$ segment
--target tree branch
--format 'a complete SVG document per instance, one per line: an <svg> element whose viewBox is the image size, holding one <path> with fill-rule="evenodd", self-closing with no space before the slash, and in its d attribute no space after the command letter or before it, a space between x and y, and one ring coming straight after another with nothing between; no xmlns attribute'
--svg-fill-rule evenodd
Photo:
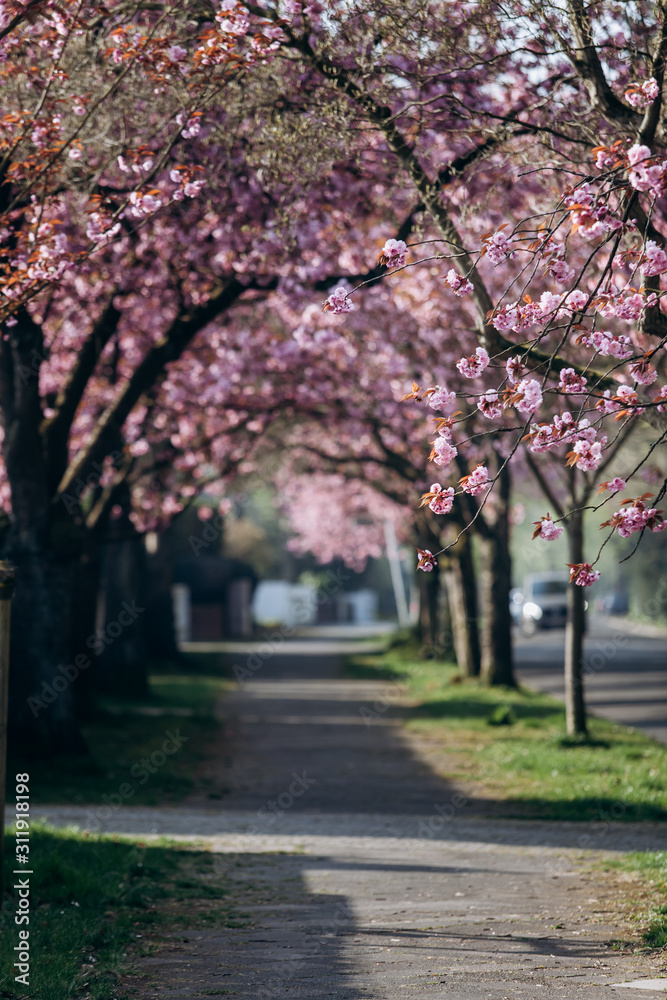
<svg viewBox="0 0 667 1000"><path fill-rule="evenodd" d="M44 451L49 465L49 476L54 489L67 467L68 439L74 417L85 392L86 388L104 349L117 328L121 313L114 305L112 296L94 325L88 337L79 351L76 362L67 380L60 390L54 406L55 415L43 424Z"/></svg>
<svg viewBox="0 0 667 1000"><path fill-rule="evenodd" d="M101 417L87 447L78 454L65 472L57 489L58 495L66 494L72 487L77 478L84 477L93 462L102 458L106 455L116 434L120 431L127 417L144 392L150 388L167 365L179 358L197 333L237 300L247 287L234 277L225 281L221 281L205 303L194 307L188 312L177 316L166 333L146 355L117 397Z"/></svg>
<svg viewBox="0 0 667 1000"><path fill-rule="evenodd" d="M640 122L639 114L625 104L613 93L605 76L598 54L594 39L591 25L584 0L568 0L569 19L576 46L575 53L566 51L567 56L588 92L592 106L610 123L616 125L620 124L632 128L637 128Z"/></svg>
<svg viewBox="0 0 667 1000"><path fill-rule="evenodd" d="M529 467L534 477L558 518L562 518L566 515L564 509L552 489L550 484L527 447L524 452Z"/></svg>

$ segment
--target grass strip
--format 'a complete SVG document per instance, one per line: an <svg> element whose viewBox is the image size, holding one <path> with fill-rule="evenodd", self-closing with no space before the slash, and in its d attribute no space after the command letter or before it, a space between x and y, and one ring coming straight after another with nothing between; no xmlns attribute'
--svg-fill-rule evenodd
<svg viewBox="0 0 667 1000"><path fill-rule="evenodd" d="M29 988L15 981L14 965L19 928L13 922L18 898L14 889L6 893L2 913L0 941L0 997L12 1000L38 997L42 1000L65 1000L81 996L95 1000L123 1000L123 991L119 991L120 975L129 968L134 957L154 953L164 933L182 927L244 925L244 917L236 912L223 877L215 869L213 855L187 843L82 833L78 831L55 829L33 822L31 832L31 856L34 872L30 880L29 946L31 961ZM12 866L7 856L4 886L13 886Z"/></svg>
<svg viewBox="0 0 667 1000"><path fill-rule="evenodd" d="M634 876L638 884L636 890L630 893L632 898L628 899L629 918L642 927L640 938L647 949L658 950L667 948L667 851L648 851L646 852L632 852L619 858L607 859L602 866L605 870L624 871Z"/></svg>
<svg viewBox="0 0 667 1000"><path fill-rule="evenodd" d="M469 797L486 800L493 815L561 820L618 821L667 819L667 789L663 780L667 770L667 747L638 732L602 719L591 718L589 740L570 740L565 735L565 705L551 697L522 689L488 687L475 680L462 680L455 664L419 659L415 646L399 644L380 656L360 655L347 659L346 674L350 677L383 681L381 698L370 715L399 715L426 754L430 766L443 777L457 782Z"/></svg>
<svg viewBox="0 0 667 1000"><path fill-rule="evenodd" d="M149 805L177 803L198 788L206 792L205 784L198 777L199 766L210 756L214 744L221 734L220 723L214 716L215 704L232 683L227 677L206 673L186 672L155 673L150 676L150 695L142 700L102 698L95 718L82 726L82 734L89 751L86 756L61 756L56 759L31 758L25 749L17 749L10 753L9 773L29 771L32 804L93 804L101 808L108 804ZM13 793L10 781L7 791L10 799Z"/></svg>

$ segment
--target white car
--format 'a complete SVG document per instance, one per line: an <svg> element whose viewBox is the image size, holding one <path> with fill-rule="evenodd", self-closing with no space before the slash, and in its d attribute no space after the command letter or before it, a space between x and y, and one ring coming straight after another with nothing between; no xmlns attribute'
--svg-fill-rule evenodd
<svg viewBox="0 0 667 1000"><path fill-rule="evenodd" d="M511 612L524 636L532 636L541 628L560 628L565 626L567 618L567 593L569 578L568 572L555 571L531 574L525 578L522 591L513 591Z"/></svg>

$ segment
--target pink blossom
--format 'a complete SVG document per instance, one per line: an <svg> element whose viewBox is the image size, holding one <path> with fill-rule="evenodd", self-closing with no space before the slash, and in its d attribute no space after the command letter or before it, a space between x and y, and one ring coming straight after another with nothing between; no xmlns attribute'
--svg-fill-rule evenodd
<svg viewBox="0 0 667 1000"><path fill-rule="evenodd" d="M597 403L595 408L604 415L607 415L620 409L619 404L611 398L611 390L605 390L602 397Z"/></svg>
<svg viewBox="0 0 667 1000"><path fill-rule="evenodd" d="M662 189L664 176L664 163L648 165L651 158L651 151L644 145L634 145L628 151L628 161L633 168L629 174L629 181L632 187L640 191L649 191L656 195L660 194Z"/></svg>
<svg viewBox="0 0 667 1000"><path fill-rule="evenodd" d="M75 161L80 159L82 155L82 151L77 147L73 146L68 150L68 155L69 159Z"/></svg>
<svg viewBox="0 0 667 1000"><path fill-rule="evenodd" d="M542 319L546 321L553 318L561 306L562 302L562 296L557 295L547 290L541 295L539 303Z"/></svg>
<svg viewBox="0 0 667 1000"><path fill-rule="evenodd" d="M667 383L661 387L661 388L658 394L654 398L654 402L657 402L661 400L667 400ZM658 412L666 412L666 407L661 401L657 407Z"/></svg>
<svg viewBox="0 0 667 1000"><path fill-rule="evenodd" d="M569 266L564 259L557 257L549 262L548 269L556 282L563 284L570 284L574 279L576 273L574 268Z"/></svg>
<svg viewBox="0 0 667 1000"><path fill-rule="evenodd" d="M516 356L507 360L506 365L507 378L510 385L515 385L522 377L524 369L523 359L519 356Z"/></svg>
<svg viewBox="0 0 667 1000"><path fill-rule="evenodd" d="M417 548L418 556L418 561L417 568L422 570L425 572L431 572L437 564L437 560L431 551L427 549L423 549Z"/></svg>
<svg viewBox="0 0 667 1000"><path fill-rule="evenodd" d="M169 60L173 63L178 63L184 60L187 55L187 50L181 46L177 45L173 45L168 49L167 53Z"/></svg>
<svg viewBox="0 0 667 1000"><path fill-rule="evenodd" d="M651 152L648 146L636 144L628 149L628 161L631 166L635 166L638 164L651 157Z"/></svg>
<svg viewBox="0 0 667 1000"><path fill-rule="evenodd" d="M657 372L649 363L647 358L643 358L628 366L629 373L638 384L645 385L650 385L656 380L658 376Z"/></svg>
<svg viewBox="0 0 667 1000"><path fill-rule="evenodd" d="M330 311L334 313L345 313L353 311L354 307L349 297L346 289L342 286L338 286L327 299L323 307L323 311Z"/></svg>
<svg viewBox="0 0 667 1000"><path fill-rule="evenodd" d="M540 424L537 428L530 436L530 450L535 453L543 453L553 448L556 444L560 443L558 439L554 437L552 425L547 424Z"/></svg>
<svg viewBox="0 0 667 1000"><path fill-rule="evenodd" d="M433 443L433 447L429 459L439 466L445 466L451 463L458 453L458 449L452 444L448 437L440 434Z"/></svg>
<svg viewBox="0 0 667 1000"><path fill-rule="evenodd" d="M461 297L473 291L473 286L471 282L460 275L452 268L448 273L445 280L455 294Z"/></svg>
<svg viewBox="0 0 667 1000"><path fill-rule="evenodd" d="M538 381L534 379L524 379L516 386L515 395L513 398L515 407L520 414L528 415L537 412L542 404L543 400L542 390Z"/></svg>
<svg viewBox="0 0 667 1000"><path fill-rule="evenodd" d="M645 275L650 276L656 275L667 271L667 254L652 240L647 240L644 247L644 252L641 263L642 269Z"/></svg>
<svg viewBox="0 0 667 1000"><path fill-rule="evenodd" d="M591 565L586 562L581 564L568 564L570 571L570 582L581 587L588 587L594 584L600 577L600 572L592 569Z"/></svg>
<svg viewBox="0 0 667 1000"><path fill-rule="evenodd" d="M612 480L602 483L598 489L598 493L605 490L612 493L620 492L626 489L627 484L625 480L619 477L614 477Z"/></svg>
<svg viewBox="0 0 667 1000"><path fill-rule="evenodd" d="M183 188L183 192L186 197L193 198L199 194L205 184L205 180L201 179L200 180L190 181L185 184Z"/></svg>
<svg viewBox="0 0 667 1000"><path fill-rule="evenodd" d="M610 526L616 529L620 536L626 538L637 532L647 529L655 533L664 530L667 525L662 516L662 512L652 508L647 508L643 498L637 498L628 506L621 508L613 515L611 519L603 523L603 527Z"/></svg>
<svg viewBox="0 0 667 1000"><path fill-rule="evenodd" d="M659 94L659 87L656 80L652 77L639 85L634 85L625 92L626 99L631 106L639 110L641 110L654 103Z"/></svg>
<svg viewBox="0 0 667 1000"><path fill-rule="evenodd" d="M628 386L624 385L620 385L616 391L615 399L625 408L631 408L635 414L643 413L645 408L638 405L639 403L639 398L636 392Z"/></svg>
<svg viewBox="0 0 667 1000"><path fill-rule="evenodd" d="M638 319L642 312L645 304L649 304L648 300L645 302L641 293L637 293L625 294L615 301L615 315L619 318L629 320L634 320Z"/></svg>
<svg viewBox="0 0 667 1000"><path fill-rule="evenodd" d="M575 466L583 471L593 471L598 468L602 459L602 450L607 441L606 437L602 437L599 441L595 441L591 442L585 438L578 439L574 444L567 463Z"/></svg>
<svg viewBox="0 0 667 1000"><path fill-rule="evenodd" d="M406 259L407 245L403 240L389 239L385 243L383 248L378 258L379 263L389 267L401 267L405 265Z"/></svg>
<svg viewBox="0 0 667 1000"><path fill-rule="evenodd" d="M428 396L428 405L435 410L444 410L456 397L455 392L449 391L446 386L435 385L435 390Z"/></svg>
<svg viewBox="0 0 667 1000"><path fill-rule="evenodd" d="M626 335L621 335L615 338L612 333L601 331L593 331L586 340L601 355L606 355L615 357L620 360L624 360L633 355L634 349L630 337Z"/></svg>
<svg viewBox="0 0 667 1000"><path fill-rule="evenodd" d="M201 129L200 116L193 115L186 123L185 127L181 132L181 136L184 138L192 138L198 135Z"/></svg>
<svg viewBox="0 0 667 1000"><path fill-rule="evenodd" d="M568 295L566 300L563 303L563 308L571 312L583 311L587 305L589 297L586 293L579 289L575 289Z"/></svg>
<svg viewBox="0 0 667 1000"><path fill-rule="evenodd" d="M467 358L460 359L455 365L461 374L468 378L476 378L485 370L489 363L489 356L486 350L482 347L478 347L474 355Z"/></svg>
<svg viewBox="0 0 667 1000"><path fill-rule="evenodd" d="M573 368L565 368L560 373L558 389L567 394L578 394L584 392L587 384L587 379L583 376L578 375Z"/></svg>
<svg viewBox="0 0 667 1000"><path fill-rule="evenodd" d="M431 485L431 493L436 495L432 497L429 503L429 507L434 513L442 515L450 513L452 509L455 492L452 487L446 488L442 488L438 482Z"/></svg>
<svg viewBox="0 0 667 1000"><path fill-rule="evenodd" d="M552 541L557 539L563 532L564 528L555 524L548 513L540 519L540 521L534 523L537 527L532 538L539 537L547 541Z"/></svg>
<svg viewBox="0 0 667 1000"><path fill-rule="evenodd" d="M488 419L499 419L502 415L503 405L499 398L498 392L494 390L490 390L485 393L478 402L478 410Z"/></svg>
<svg viewBox="0 0 667 1000"><path fill-rule="evenodd" d="M511 259L517 256L517 253L511 249L511 245L505 234L502 230L498 230L484 241L487 257L495 266L507 259Z"/></svg>
<svg viewBox="0 0 667 1000"><path fill-rule="evenodd" d="M584 183L564 198L565 205L571 208L571 216L574 229L580 232L585 238L592 239L618 227L621 223L613 214L605 202L595 200L592 188L588 183Z"/></svg>
<svg viewBox="0 0 667 1000"><path fill-rule="evenodd" d="M515 304L501 307L494 311L492 322L495 328L502 332L513 330L519 321L520 314Z"/></svg>
<svg viewBox="0 0 667 1000"><path fill-rule="evenodd" d="M483 492L489 485L488 469L480 463L469 476L461 477L460 483L463 491L473 496L476 496Z"/></svg>

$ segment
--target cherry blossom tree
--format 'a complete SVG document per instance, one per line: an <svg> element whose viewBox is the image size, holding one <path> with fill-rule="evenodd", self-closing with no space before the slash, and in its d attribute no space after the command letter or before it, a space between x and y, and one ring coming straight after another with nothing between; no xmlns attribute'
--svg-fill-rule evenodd
<svg viewBox="0 0 667 1000"><path fill-rule="evenodd" d="M427 502L449 503L453 494L478 496L483 509L522 448L573 469L569 505L537 526L541 538L553 537L563 525L570 535L571 581L565 664L569 732L586 734L581 675L584 590L598 579L595 556L584 556L581 509L590 505L594 474L604 468L606 486L599 504L612 503L621 477L614 474L613 455L636 421L648 423L655 435L629 475L636 483L647 460L665 439L664 332L660 277L667 269L664 242L663 86L667 32L664 2L587 4L580 0L561 3L453 3L434 16L427 4L384 5L377 18L363 2L327 11L326 20L311 8L284 28L288 46L350 103L378 146L413 186L418 207L429 216L432 243L421 243L422 254L443 259L442 275L452 294L470 302L469 318L480 346L455 367L470 380L481 412L492 420L515 419L514 435L504 434L504 456L495 469L484 465L435 491ZM665 491L664 483L655 497L638 490L614 509L603 525L611 532L644 534L664 528L658 504ZM462 167L458 177L440 166L444 151L455 145ZM330 309L349 312L357 298L348 291L329 298ZM444 425L437 453L453 460L452 427ZM403 246L386 248L391 264L403 265ZM433 570L438 553L419 554L421 569ZM276 18L279 11L266 5L267 16Z"/></svg>
<svg viewBox="0 0 667 1000"><path fill-rule="evenodd" d="M251 419L243 399L261 390L262 369L252 365L253 357L267 363L274 336L242 319L229 331L225 325L233 307L248 307L287 277L288 263L300 249L294 278L315 280L340 269L338 232L355 230L351 220L366 211L366 198L333 140L308 172L293 176L289 111L279 137L268 109L283 99L285 81L273 77L270 64L281 34L274 25L235 2L102 7L79 3L39 4L0 38L6 113L0 137L2 185L0 264L0 405L2 412L1 494L3 550L17 565L13 661L23 665L13 676L13 724L43 749L77 749L72 684L43 712L36 701L80 649L71 647L71 593L78 569L113 517L125 511L140 531L172 517L202 487L231 475L263 432L269 414ZM350 216L330 212L334 190L346 188ZM324 175L319 204L308 196L312 179Z"/></svg>

